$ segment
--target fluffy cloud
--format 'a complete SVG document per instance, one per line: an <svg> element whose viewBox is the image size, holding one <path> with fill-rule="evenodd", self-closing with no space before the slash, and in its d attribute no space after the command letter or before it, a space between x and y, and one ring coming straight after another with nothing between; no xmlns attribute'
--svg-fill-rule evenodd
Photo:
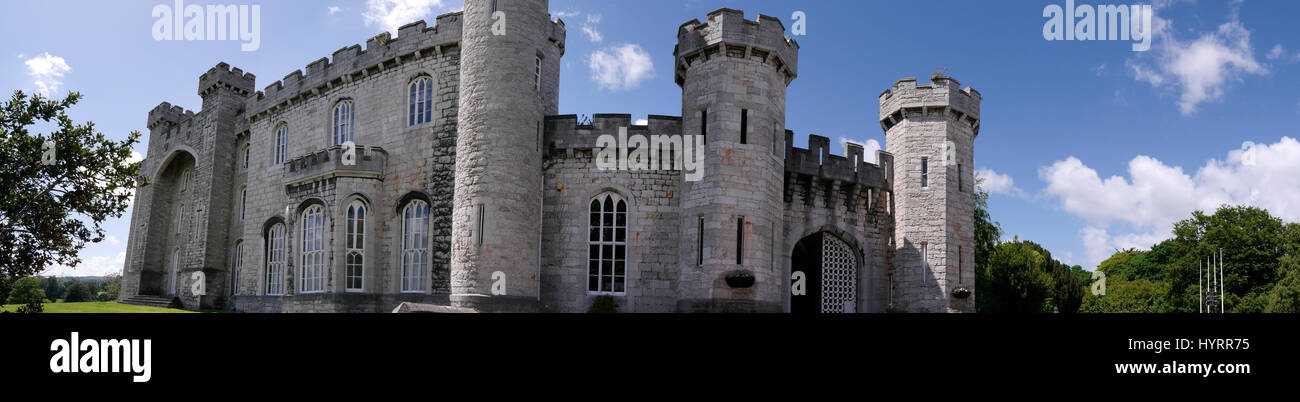
<svg viewBox="0 0 1300 402"><path fill-rule="evenodd" d="M435 9L443 9L443 0L367 0L367 8L362 14L367 27L379 27L388 32L395 34L400 26L423 19L427 20L433 13Z"/></svg>
<svg viewBox="0 0 1300 402"><path fill-rule="evenodd" d="M120 274L123 268L126 254L125 251L118 251L115 256L111 257L102 255L86 256L82 255L82 262L75 266L69 266L59 265L48 268L41 273L41 275L50 276L103 276L112 273Z"/></svg>
<svg viewBox="0 0 1300 402"><path fill-rule="evenodd" d="M991 194L998 194L1014 196L1021 196L1025 194L1022 190L1015 186L1013 178L1006 174L1002 174L987 168L980 168L975 172L979 188Z"/></svg>
<svg viewBox="0 0 1300 402"><path fill-rule="evenodd" d="M1266 56L1268 60L1276 60L1281 58L1286 55L1285 49L1281 44L1277 44L1272 48Z"/></svg>
<svg viewBox="0 0 1300 402"><path fill-rule="evenodd" d="M46 53L29 58L25 62L28 70L28 74L34 79L33 84L36 88L36 91L47 96L51 96L55 95L63 84L62 79L67 71L71 71L70 67L63 58Z"/></svg>
<svg viewBox="0 0 1300 402"><path fill-rule="evenodd" d="M1149 55L1141 55L1127 62L1136 80L1147 82L1154 87L1180 91L1178 105L1181 113L1185 115L1193 114L1201 103L1220 99L1231 82L1239 81L1246 75L1265 75L1269 70L1255 59L1249 31L1239 20L1237 10L1240 2L1233 3L1228 22L1218 26L1216 31L1202 33L1193 40L1181 40L1176 36L1171 21L1159 17L1159 11L1169 5L1168 0L1155 3L1156 14L1152 20L1152 29L1156 43Z"/></svg>
<svg viewBox="0 0 1300 402"><path fill-rule="evenodd" d="M597 28L597 26L601 21L603 17L599 14L590 14L586 16L586 21L581 28L582 32L587 36L588 40L594 43L598 43L603 41L603 37Z"/></svg>
<svg viewBox="0 0 1300 402"><path fill-rule="evenodd" d="M1084 220L1088 226L1080 233L1091 265L1098 263L1116 249L1145 248L1170 237L1173 224L1189 217L1194 210L1210 212L1225 204L1258 206L1288 221L1300 221L1300 174L1300 142L1290 137L1284 137L1274 144L1246 144L1240 149L1229 151L1223 160L1211 159L1193 174L1185 173L1181 167L1168 165L1150 156L1139 156L1129 161L1127 177L1115 176L1104 178L1077 158L1071 157L1040 169L1039 176L1047 184L1044 193L1058 201L1063 210ZM1115 233L1110 232L1117 227L1128 229Z"/></svg>
<svg viewBox="0 0 1300 402"><path fill-rule="evenodd" d="M341 10L340 7L335 6L331 6L327 8L329 15L333 15L337 13Z"/></svg>
<svg viewBox="0 0 1300 402"><path fill-rule="evenodd" d="M622 44L595 51L588 57L589 67L591 71L591 79L603 89L615 91L632 89L649 79L654 77L654 69L652 60L649 54L636 44Z"/></svg>
<svg viewBox="0 0 1300 402"><path fill-rule="evenodd" d="M864 154L863 158L865 162L874 164L877 163L876 156L876 151L884 149L876 139L869 139L864 142L851 139L844 137L839 137L839 141L844 151L844 155L847 155L847 144L855 144L864 147Z"/></svg>

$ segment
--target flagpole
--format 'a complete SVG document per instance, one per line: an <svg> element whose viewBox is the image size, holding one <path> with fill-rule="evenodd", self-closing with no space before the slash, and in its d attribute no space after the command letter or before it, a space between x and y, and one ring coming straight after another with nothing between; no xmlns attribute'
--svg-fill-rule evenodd
<svg viewBox="0 0 1300 402"><path fill-rule="evenodd" d="M1204 260L1198 262L1198 313L1204 313L1204 288L1202 285L1205 279L1204 274Z"/></svg>

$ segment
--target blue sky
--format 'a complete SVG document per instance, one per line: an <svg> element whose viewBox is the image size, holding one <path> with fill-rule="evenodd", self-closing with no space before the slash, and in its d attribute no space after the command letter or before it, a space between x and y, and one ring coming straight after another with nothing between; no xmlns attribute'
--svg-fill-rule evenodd
<svg viewBox="0 0 1300 402"><path fill-rule="evenodd" d="M800 36L800 75L788 89L786 126L796 132L796 146L805 146L808 133L872 144L885 142L877 120L878 95L901 77L917 77L923 81L939 67L984 94L981 135L976 141L976 166L987 179L992 214L1007 234L1041 243L1062 260L1090 268L1118 248L1143 248L1168 237L1172 222L1222 203L1259 205L1292 222L1300 219L1300 132L1300 87L1293 78L1300 70L1300 34L1287 16L1300 15L1300 1L1156 1L1152 50L1134 53L1124 41L1048 41L1043 38L1044 7L1060 1L554 1L550 10L570 27L561 80L561 114L619 113L680 115L680 90L672 81L672 52L677 26L719 7L741 8L751 20L759 13L779 17L790 29L795 10L806 14L806 35ZM190 1L185 4L255 4L261 7L260 49L243 53L237 41L154 41L152 8L172 1L17 1L6 1L0 17L0 88L59 93L75 89L87 96L71 114L115 138L145 127L146 112L163 100L197 110L197 77L221 60L258 75L261 88L312 61L403 23L462 8L455 0L259 1ZM46 273L90 275L120 270L130 215L107 223L111 239L83 250L79 268L53 267Z"/></svg>

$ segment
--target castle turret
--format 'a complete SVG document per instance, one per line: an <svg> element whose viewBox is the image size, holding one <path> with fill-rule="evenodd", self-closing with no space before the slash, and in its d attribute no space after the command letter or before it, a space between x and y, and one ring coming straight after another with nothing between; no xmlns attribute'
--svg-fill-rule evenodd
<svg viewBox="0 0 1300 402"><path fill-rule="evenodd" d="M489 311L512 311L537 309L539 290L542 166L541 139L544 116L558 113L559 60L563 54L565 33L563 23L550 21L547 0L466 0L464 12L456 154L456 175L452 217L451 298L453 305Z"/></svg>
<svg viewBox="0 0 1300 402"><path fill-rule="evenodd" d="M784 35L784 27L778 19L762 15L747 21L740 10L720 9L709 13L706 23L693 20L680 26L675 53L675 80L682 89L682 129L686 142L696 143L692 136L704 136L705 150L703 176L699 181L686 181L682 203L681 294L678 309L682 311L781 311L784 298L782 287L787 275L771 251L780 246L784 160L786 87L797 75L798 43ZM746 279L728 281L726 277L753 278L753 286L745 286Z"/></svg>
<svg viewBox="0 0 1300 402"><path fill-rule="evenodd" d="M886 134L886 148L895 156L894 185L896 216L894 269L891 273L894 293L894 309L909 312L974 312L974 205L973 142L979 131L981 94L971 88L959 89L960 84L951 77L933 76L930 84L918 85L915 79L903 79L880 95L880 123Z"/></svg>

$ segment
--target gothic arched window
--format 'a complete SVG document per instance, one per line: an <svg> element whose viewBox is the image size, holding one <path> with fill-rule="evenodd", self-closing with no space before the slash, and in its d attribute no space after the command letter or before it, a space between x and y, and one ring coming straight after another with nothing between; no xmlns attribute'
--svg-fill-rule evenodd
<svg viewBox="0 0 1300 402"><path fill-rule="evenodd" d="M265 267L266 277L266 295L284 295L284 287L285 249L285 227L283 223L276 223L266 232L266 263Z"/></svg>
<svg viewBox="0 0 1300 402"><path fill-rule="evenodd" d="M349 141L353 141L354 123L354 103L350 100L345 100L338 103L335 107L333 113L333 145L340 145Z"/></svg>
<svg viewBox="0 0 1300 402"><path fill-rule="evenodd" d="M409 95L409 105L408 126L413 126L427 123L432 121L432 107L433 101L432 97L434 88L433 81L430 76L422 76L411 82L408 89Z"/></svg>
<svg viewBox="0 0 1300 402"><path fill-rule="evenodd" d="M303 212L302 217L301 275L298 281L300 285L299 293L312 293L323 292L325 262L326 250L325 252L324 232L325 220L324 207L318 204L310 206Z"/></svg>
<svg viewBox="0 0 1300 402"><path fill-rule="evenodd" d="M275 139L273 151L273 164L281 164L285 162L287 153L287 124L281 123L275 128Z"/></svg>
<svg viewBox="0 0 1300 402"><path fill-rule="evenodd" d="M594 198L589 205L590 218L589 223L588 291L599 293L624 293L626 278L626 252L627 202L613 192L605 192Z"/></svg>
<svg viewBox="0 0 1300 402"><path fill-rule="evenodd" d="M413 200L403 209L402 250L402 265L401 292L423 292L426 288L425 283L428 255L428 243L429 205L424 200Z"/></svg>
<svg viewBox="0 0 1300 402"><path fill-rule="evenodd" d="M346 214L347 218L345 240L345 290L351 292L360 292L364 290L364 258L365 250L364 243L366 206L360 201L354 201L348 208Z"/></svg>

